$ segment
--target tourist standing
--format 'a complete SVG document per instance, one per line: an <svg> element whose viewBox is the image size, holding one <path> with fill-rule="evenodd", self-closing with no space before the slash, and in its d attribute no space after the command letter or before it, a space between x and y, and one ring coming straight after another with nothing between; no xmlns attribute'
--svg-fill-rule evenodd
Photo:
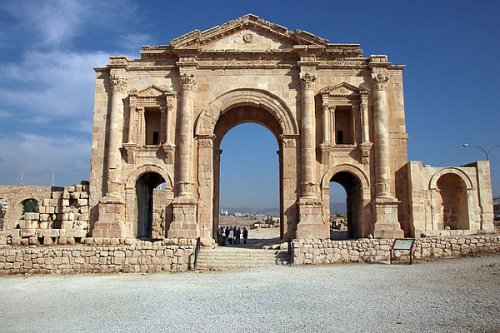
<svg viewBox="0 0 500 333"><path fill-rule="evenodd" d="M236 231L236 244L239 244L237 245L241 244L241 229L238 227Z"/></svg>
<svg viewBox="0 0 500 333"><path fill-rule="evenodd" d="M234 232L233 228L230 228L229 231L228 239L229 243L229 245L232 245L233 243L234 236Z"/></svg>
<svg viewBox="0 0 500 333"><path fill-rule="evenodd" d="M244 244L247 244L248 232L248 231L245 226L243 229L243 236Z"/></svg>

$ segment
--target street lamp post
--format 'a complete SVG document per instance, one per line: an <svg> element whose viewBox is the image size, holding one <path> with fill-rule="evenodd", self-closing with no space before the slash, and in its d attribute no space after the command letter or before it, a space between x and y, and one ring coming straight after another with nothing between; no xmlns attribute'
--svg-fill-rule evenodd
<svg viewBox="0 0 500 333"><path fill-rule="evenodd" d="M487 162L488 160L489 162L489 155L491 151L495 148L496 148L500 147L500 145L494 145L492 146L488 149L487 150L485 149L481 146L477 145L473 145L465 143L464 142L463 147L467 148L468 147L473 147L481 149L485 154Z"/></svg>

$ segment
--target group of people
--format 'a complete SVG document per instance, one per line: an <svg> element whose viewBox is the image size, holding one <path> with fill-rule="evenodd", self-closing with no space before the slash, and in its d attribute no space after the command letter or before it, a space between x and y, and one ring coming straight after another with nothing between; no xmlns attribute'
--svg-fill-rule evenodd
<svg viewBox="0 0 500 333"><path fill-rule="evenodd" d="M236 245L241 244L241 238L243 238L243 244L247 244L248 235L248 231L246 227L241 228L234 226L232 227L228 226L224 227L220 226L218 229L218 239L220 245Z"/></svg>

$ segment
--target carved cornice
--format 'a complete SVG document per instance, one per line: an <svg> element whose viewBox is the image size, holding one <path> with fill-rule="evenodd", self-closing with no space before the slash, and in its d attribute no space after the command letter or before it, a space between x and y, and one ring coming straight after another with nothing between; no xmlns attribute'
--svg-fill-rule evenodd
<svg viewBox="0 0 500 333"><path fill-rule="evenodd" d="M114 74L110 75L110 79L111 87L113 92L125 92L126 88L126 78L122 77L123 76L113 75Z"/></svg>
<svg viewBox="0 0 500 333"><path fill-rule="evenodd" d="M316 80L316 76L312 74L308 73L304 73L300 78L302 88L307 90L308 89L314 89L314 83Z"/></svg>
<svg viewBox="0 0 500 333"><path fill-rule="evenodd" d="M194 91L196 88L197 82L195 78L195 75L191 73L184 73L180 75L182 85L182 89L185 91Z"/></svg>

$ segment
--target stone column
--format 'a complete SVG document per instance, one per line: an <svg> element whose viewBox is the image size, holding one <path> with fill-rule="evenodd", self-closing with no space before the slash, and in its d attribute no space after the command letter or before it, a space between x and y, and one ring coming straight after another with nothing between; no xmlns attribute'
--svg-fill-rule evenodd
<svg viewBox="0 0 500 333"><path fill-rule="evenodd" d="M372 82L373 91L374 127L375 139L374 137L375 149L376 181L376 197L391 197L390 180L390 149L387 107L386 96L387 83L390 77L387 73L378 71L373 73Z"/></svg>
<svg viewBox="0 0 500 333"><path fill-rule="evenodd" d="M367 92L366 93L361 94L360 108L361 116L362 137L362 141L360 146L361 150L361 156L363 164L368 164L370 159L370 151L373 144L370 140L370 134L369 136L370 128L368 110Z"/></svg>
<svg viewBox="0 0 500 333"><path fill-rule="evenodd" d="M314 238L316 239L329 238L329 226L323 222L322 213L322 204L318 197L318 186L316 180L316 160L315 115L314 86L315 76L306 72L300 76L302 91L301 134L301 148L300 152L301 156L301 196L298 203L299 209L299 222L297 225L296 238Z"/></svg>
<svg viewBox="0 0 500 333"><path fill-rule="evenodd" d="M107 184L106 195L99 201L98 208L99 214L98 219L92 231L92 236L98 238L121 238L126 236L125 219L125 205L122 191L121 174L121 149L123 145L123 129L124 125L123 116L123 100L126 86L126 82L124 77L115 73L111 72L110 78L111 94L110 98L111 102L109 122L109 132L107 162Z"/></svg>
<svg viewBox="0 0 500 333"><path fill-rule="evenodd" d="M193 166L192 162L193 146L193 123L192 119L193 107L193 99L194 91L196 88L196 81L194 75L194 74L186 73L181 74L182 88L180 118L179 124L180 128L178 147L179 151L179 170L177 186L178 194L181 197L192 197L193 184L192 173Z"/></svg>
<svg viewBox="0 0 500 333"><path fill-rule="evenodd" d="M160 144L164 144L166 141L166 131L167 123L166 125L167 119L167 109L166 105L161 105L160 108Z"/></svg>
<svg viewBox="0 0 500 333"><path fill-rule="evenodd" d="M120 149L123 143L123 101L126 84L125 78L117 75L111 74L110 81L112 90L111 95L110 125L109 128L109 139L107 161L107 167L108 171L107 178L107 189L106 196L120 197L121 193L121 183L120 179L121 169L121 154Z"/></svg>
<svg viewBox="0 0 500 333"><path fill-rule="evenodd" d="M129 125L128 123L129 128L128 133L128 143L137 143L134 137L135 133L135 125L136 107L135 102L131 100L129 111Z"/></svg>
<svg viewBox="0 0 500 333"><path fill-rule="evenodd" d="M181 103L179 115L178 150L177 189L177 196L173 204L173 221L168 232L167 238L196 238L199 234L197 222L197 204L193 194L194 181L193 180L193 119L193 104L194 92L196 88L196 81L193 73L181 73L180 77L182 86Z"/></svg>
<svg viewBox="0 0 500 333"><path fill-rule="evenodd" d="M362 123L362 141L363 143L370 142L369 133L369 122L368 109L367 94L362 94L361 97L360 107Z"/></svg>
<svg viewBox="0 0 500 333"><path fill-rule="evenodd" d="M315 162L316 164L315 129L315 116L314 87L315 76L308 73L301 75L302 95L302 105L301 128L301 142L302 146L301 153L302 170L301 174L302 178L301 185L302 185L301 196L307 198L317 198L317 185L315 179L316 173Z"/></svg>
<svg viewBox="0 0 500 333"><path fill-rule="evenodd" d="M140 145L145 145L145 111L143 107L139 107L141 108L137 108L138 118L138 124L136 130L137 139L137 143Z"/></svg>
<svg viewBox="0 0 500 333"><path fill-rule="evenodd" d="M330 144L331 142L331 115L330 111L329 106L324 100L322 106L323 126L323 143L326 144Z"/></svg>
<svg viewBox="0 0 500 333"><path fill-rule="evenodd" d="M389 134L389 126L387 96L387 83L390 78L386 70L375 68L372 71L373 103L374 121L375 169L376 182L375 184L376 192L376 196L374 202L375 217L374 236L385 238L399 238L405 236L398 220L398 206L399 202L391 193L390 141Z"/></svg>

